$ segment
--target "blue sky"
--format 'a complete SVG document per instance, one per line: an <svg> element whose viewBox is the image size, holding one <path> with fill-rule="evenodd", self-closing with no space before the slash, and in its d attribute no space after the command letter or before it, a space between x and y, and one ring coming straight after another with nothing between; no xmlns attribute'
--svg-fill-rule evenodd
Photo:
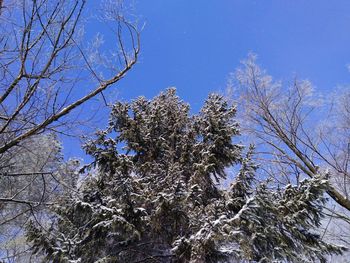
<svg viewBox="0 0 350 263"><path fill-rule="evenodd" d="M140 17L140 21L146 23L141 35L141 55L138 63L126 77L114 87L118 92L118 99L129 100L141 95L151 98L166 88L172 86L177 87L178 93L184 100L190 103L194 111L198 110L209 93L225 90L228 75L236 69L250 51L258 54L258 63L277 79L289 80L296 76L309 79L320 91L329 92L336 87L350 83L350 73L347 67L350 62L350 1L346 0L329 1L323 0L266 0L262 1L238 0L195 0L136 0L134 12ZM80 154L79 151L64 145L66 154ZM101 122L101 129L107 124ZM87 30L96 30L95 27Z"/></svg>
<svg viewBox="0 0 350 263"><path fill-rule="evenodd" d="M147 24L142 34L142 54L138 64L121 85L120 96L128 98L143 94L152 96L168 86L176 86L180 95L192 104L200 104L209 92L224 89L228 74L234 70L250 51L258 54L260 64L274 76L287 79L296 74L302 78L309 78L319 89L331 89L340 84L349 83L350 75L346 66L350 61L350 1L304 1L296 0L276 1L222 0L218 1L152 0L150 1L136 1L136 11Z"/></svg>

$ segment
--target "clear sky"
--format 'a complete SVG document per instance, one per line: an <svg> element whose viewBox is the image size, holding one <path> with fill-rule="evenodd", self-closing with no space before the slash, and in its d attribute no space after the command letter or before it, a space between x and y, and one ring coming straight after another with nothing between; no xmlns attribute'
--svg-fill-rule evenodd
<svg viewBox="0 0 350 263"><path fill-rule="evenodd" d="M318 89L327 92L338 86L350 83L350 73L347 67L350 62L350 0L326 0L216 0L135 0L135 12L146 25L141 34L141 55L138 63L120 83L113 87L118 89L118 98L128 100L141 95L151 98L166 88L172 86L177 87L178 93L184 100L190 103L194 111L198 110L209 93L225 90L228 75L238 67L240 62L250 51L258 54L258 62L272 75L278 79L290 80L293 76L309 79ZM76 153L65 145L65 153ZM101 129L107 124L101 122Z"/></svg>
<svg viewBox="0 0 350 263"><path fill-rule="evenodd" d="M238 0L201 0L151 0L147 1L139 0L136 4L136 11L147 24L142 34L142 54L138 64L121 85L120 95L127 98L142 95L154 95L168 86L176 86L180 95L192 104L201 103L210 91L224 89L229 72L233 72L240 62L250 51L258 54L261 65L278 78L291 78L294 74L312 81L319 89L331 89L340 84L350 83L350 74L346 66L350 61L350 1L300 0L266 0L262 1Z"/></svg>

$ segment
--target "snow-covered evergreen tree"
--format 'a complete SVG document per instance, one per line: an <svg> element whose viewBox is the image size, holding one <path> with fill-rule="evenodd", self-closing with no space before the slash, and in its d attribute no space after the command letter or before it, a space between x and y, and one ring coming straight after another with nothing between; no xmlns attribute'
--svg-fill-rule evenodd
<svg viewBox="0 0 350 263"><path fill-rule="evenodd" d="M239 126L234 120L236 109L219 95L210 95L199 114L192 116L189 112L189 106L177 97L174 89L170 89L151 100L140 98L130 103L115 103L107 129L98 132L96 138L88 142L85 147L87 153L93 157L94 161L85 172L88 176L78 192L64 197L56 207L57 221L47 231L33 222L28 229L28 237L37 251L45 252L48 260L55 262L230 262L241 261L270 262L277 260L296 262L309 262L315 260L323 260L326 254L341 253L342 248L324 242L316 231L322 217L322 205L326 201L323 194L327 186L327 179L321 175L295 186L290 185L283 189L275 189L267 183L258 183L255 178L257 168L251 159L254 149L244 150L243 146L234 143L233 138L239 134ZM220 188L220 181L226 178L225 170L233 165L240 165L240 170L228 189Z"/></svg>

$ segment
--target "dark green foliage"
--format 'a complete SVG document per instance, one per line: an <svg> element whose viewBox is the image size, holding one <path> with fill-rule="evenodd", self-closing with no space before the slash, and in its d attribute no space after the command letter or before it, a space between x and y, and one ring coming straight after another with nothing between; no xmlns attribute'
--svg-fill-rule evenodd
<svg viewBox="0 0 350 263"><path fill-rule="evenodd" d="M234 120L235 108L218 95L210 95L199 115L189 116L189 106L178 99L173 88L150 101L140 98L129 104L117 103L113 107L108 128L97 133L97 137L86 144L85 149L95 160L89 171L90 175L76 194L64 198L56 208L57 221L47 233L33 223L28 230L28 237L37 249L47 254L47 259L56 262L226 262L247 260L265 262L284 260L299 262L317 259L323 260L323 256L330 253L341 253L341 248L324 243L315 231L322 216L323 193L327 186L327 181L320 176L303 182L298 186L290 186L281 190L274 190L267 184L260 184L254 181L257 167L252 162L253 146L249 149L246 155L242 154L243 147L233 143L232 138L239 134L238 125ZM240 170L229 189L219 188L220 179L226 179L225 169L240 163Z"/></svg>

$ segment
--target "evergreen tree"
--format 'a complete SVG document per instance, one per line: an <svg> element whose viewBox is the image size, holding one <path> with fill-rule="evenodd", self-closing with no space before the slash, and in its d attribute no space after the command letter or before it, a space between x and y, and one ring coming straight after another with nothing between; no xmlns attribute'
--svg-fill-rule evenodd
<svg viewBox="0 0 350 263"><path fill-rule="evenodd" d="M323 195L328 186L327 180L321 175L304 181L298 186L289 185L284 189L275 189L266 182L260 184L255 180L258 167L250 160L254 150L251 146L245 155L243 146L234 143L233 138L239 134L239 127L234 118L237 110L219 95L210 95L199 114L191 117L188 105L177 98L174 89L170 89L151 100L140 98L130 103L115 103L107 129L98 132L95 139L89 141L85 147L86 152L94 158L94 162L87 168L87 178L77 192L64 197L55 208L57 220L49 230L44 230L32 222L28 228L28 238L38 252L45 252L48 261L59 262L228 262L243 261L270 262L277 260L297 262L324 261L324 256L331 253L341 253L342 248L324 242L317 232L322 216L322 206L326 201ZM234 165L240 165L240 170L228 190L220 187L221 180L226 179L225 170Z"/></svg>

